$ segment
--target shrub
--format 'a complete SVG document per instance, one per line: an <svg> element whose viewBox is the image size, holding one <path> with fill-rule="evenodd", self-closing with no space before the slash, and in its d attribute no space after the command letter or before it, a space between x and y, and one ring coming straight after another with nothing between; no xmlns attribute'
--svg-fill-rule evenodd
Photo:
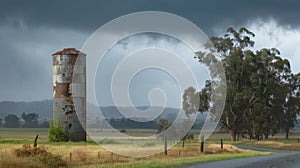
<svg viewBox="0 0 300 168"><path fill-rule="evenodd" d="M60 122L52 121L51 120L49 129L48 140L51 142L58 142L67 141L67 134L66 134L62 125Z"/></svg>
<svg viewBox="0 0 300 168"><path fill-rule="evenodd" d="M120 132L122 133L126 133L127 132L126 129L121 129Z"/></svg>

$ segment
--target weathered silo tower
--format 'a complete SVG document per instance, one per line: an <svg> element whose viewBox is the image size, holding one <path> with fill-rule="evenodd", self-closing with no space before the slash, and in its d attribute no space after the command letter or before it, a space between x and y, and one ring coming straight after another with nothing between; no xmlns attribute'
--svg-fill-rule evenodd
<svg viewBox="0 0 300 168"><path fill-rule="evenodd" d="M79 51L74 48L66 48L61 51L59 51L53 54L53 116L53 120L58 121L62 123L70 141L86 141L86 133L85 129L86 125L86 54Z"/></svg>

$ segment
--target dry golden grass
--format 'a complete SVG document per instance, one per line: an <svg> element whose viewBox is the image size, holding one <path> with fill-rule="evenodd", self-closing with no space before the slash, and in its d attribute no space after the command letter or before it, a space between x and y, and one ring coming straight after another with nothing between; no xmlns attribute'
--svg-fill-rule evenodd
<svg viewBox="0 0 300 168"><path fill-rule="evenodd" d="M253 143L251 143L257 146L267 147L271 148L282 149L299 150L300 150L300 144L288 144L280 142L268 141L258 141Z"/></svg>
<svg viewBox="0 0 300 168"><path fill-rule="evenodd" d="M223 145L223 149L220 148L220 145L212 144L210 144L205 150L205 154L213 154L228 153L241 153L239 152L244 151L246 150L238 149L237 147L230 145Z"/></svg>
<svg viewBox="0 0 300 168"><path fill-rule="evenodd" d="M185 148L182 148L180 144L175 146L168 150L168 154L166 157L163 152L158 154L145 157L139 158L123 156L112 153L97 145L89 144L63 145L47 144L38 146L45 149L53 154L57 154L62 156L63 160L67 162L68 167L81 167L97 165L109 166L118 165L122 167L122 165L143 164L152 163L157 161L164 162L168 164L172 164L167 160L174 160L178 159L185 163L184 158L188 159L193 157L198 158L202 158L205 160L206 157L211 157L215 158L216 156L221 158L225 156L226 157L244 156L257 155L255 154L235 147L231 145L224 145L224 149L221 149L220 144L208 144L205 146L204 153L200 153L200 147L199 143L194 143L190 142L186 144ZM16 157L13 152L18 148L22 148L22 144L1 144L0 156L5 156L0 161L0 167L22 167L17 164L28 165L24 167L31 167L31 162L33 167L42 167L38 163L34 163L33 161L29 159L23 158L17 161ZM124 150L130 151L133 150L140 150L140 152L148 152L154 147L142 146L138 148L131 147L127 148L122 144L113 144L116 146L120 146L124 148Z"/></svg>
<svg viewBox="0 0 300 168"><path fill-rule="evenodd" d="M220 149L220 145L216 145L210 144L205 149L205 153L201 154L200 151L199 144L195 143L190 145L183 148L180 146L176 146L168 150L168 155L166 156L162 153L161 153L143 158L138 158L130 157L114 154L104 149L97 145L78 145L74 146L70 145L54 145L50 144L44 145L39 146L54 154L62 155L61 156L70 166L75 165L83 165L100 164L119 163L130 162L138 160L157 159L164 157L170 158L183 157L190 157L197 156L205 154L216 154L235 153L239 153L239 149L236 148L230 145L224 145L224 150ZM17 148L21 148L23 145L3 144L2 143L0 151L2 155L6 155L11 158L15 157L13 153ZM135 148L129 149L128 146L123 146L125 150L129 151L134 150L140 150L140 152L149 152L149 150L154 150L150 147L145 147ZM7 162L12 159L2 159L0 163L7 165L5 162ZM10 164L14 164L13 162Z"/></svg>
<svg viewBox="0 0 300 168"><path fill-rule="evenodd" d="M17 148L13 146L15 145L6 145L6 148L1 148L0 151L0 167L3 168L29 168L27 167L34 168L42 168L43 166L30 159L17 159L15 155L14 154L14 150Z"/></svg>
<svg viewBox="0 0 300 168"><path fill-rule="evenodd" d="M44 166L38 163L33 160L27 159L16 159L12 157L10 157L4 156L4 157L0 159L0 166L3 168L43 168Z"/></svg>

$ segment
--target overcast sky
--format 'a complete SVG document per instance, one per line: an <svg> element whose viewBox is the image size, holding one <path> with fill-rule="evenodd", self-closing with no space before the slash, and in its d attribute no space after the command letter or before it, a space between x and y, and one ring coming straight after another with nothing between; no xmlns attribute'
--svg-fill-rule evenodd
<svg viewBox="0 0 300 168"><path fill-rule="evenodd" d="M83 44L92 33L102 25L111 20L126 14L141 11L160 11L169 12L185 18L191 21L197 25L209 36L221 36L229 26L237 28L244 26L256 34L255 40L257 49L264 47L275 47L279 49L283 57L289 59L291 63L293 72L300 72L300 1L292 0L281 1L279 0L259 0L245 1L235 0L221 1L217 0L197 1L158 1L148 0L133 1L123 0L117 1L113 0L107 1L69 1L53 0L49 1L29 0L28 1L2 0L0 3L0 49L1 53L0 70L1 83L0 92L0 101L28 101L48 99L52 99L52 65L51 54L64 48L73 47L80 49ZM136 94L143 90L147 93L152 86L166 88L166 93L174 97L180 95L180 93L172 93L171 90L176 89L176 85L169 84L175 80L163 73L152 70L148 70L143 73L149 81L144 81L142 73L137 75L130 88L130 93L136 105L140 105L147 104L147 99L143 100L138 96L144 96L147 94ZM184 48L181 44L171 42L165 45L179 49L178 45ZM101 100L103 105L107 105L112 104L110 99ZM144 36L136 37L134 41L136 41L148 38ZM115 46L114 54L119 52L120 47ZM132 49L129 44L129 49L123 46L123 51ZM160 80L156 75L160 73L160 77L167 76ZM190 53L191 57L194 57L187 48L185 51ZM99 79L104 76L99 73ZM160 38L160 43L164 40ZM143 86L143 82L148 84ZM172 104L168 104L171 106L177 106ZM179 101L174 100L175 104ZM104 86L101 90L105 90Z"/></svg>

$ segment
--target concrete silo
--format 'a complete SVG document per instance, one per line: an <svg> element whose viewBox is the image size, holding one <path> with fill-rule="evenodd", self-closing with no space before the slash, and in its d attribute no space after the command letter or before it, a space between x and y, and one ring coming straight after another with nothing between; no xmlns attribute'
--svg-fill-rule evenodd
<svg viewBox="0 0 300 168"><path fill-rule="evenodd" d="M68 136L68 140L73 141L86 141L86 133L85 129L86 125L86 54L79 51L74 48L66 48L61 51L59 51L53 54L53 116L53 120L61 122Z"/></svg>

